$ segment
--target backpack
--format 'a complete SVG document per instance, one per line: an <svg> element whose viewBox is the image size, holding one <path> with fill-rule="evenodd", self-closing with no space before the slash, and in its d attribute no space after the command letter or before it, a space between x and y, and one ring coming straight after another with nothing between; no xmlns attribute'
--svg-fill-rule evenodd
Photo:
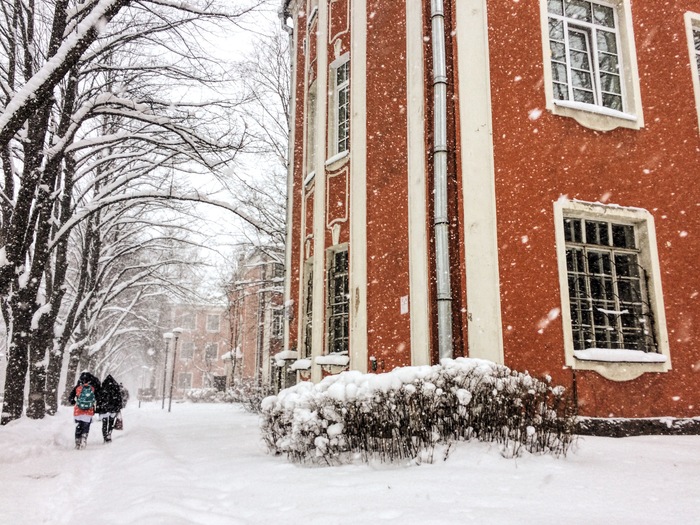
<svg viewBox="0 0 700 525"><path fill-rule="evenodd" d="M95 403L95 398L94 389L91 385L85 384L81 386L80 391L76 399L76 403L77 407L83 410L87 410L91 408Z"/></svg>

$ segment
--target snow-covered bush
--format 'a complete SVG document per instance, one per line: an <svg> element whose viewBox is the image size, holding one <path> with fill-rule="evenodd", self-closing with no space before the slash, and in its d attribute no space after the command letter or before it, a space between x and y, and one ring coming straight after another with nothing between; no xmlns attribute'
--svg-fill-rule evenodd
<svg viewBox="0 0 700 525"><path fill-rule="evenodd" d="M497 443L505 457L518 456L524 450L534 453L566 454L573 440L574 418L563 387L552 387L549 383L485 360L459 358L442 360L441 365L399 368L384 374L364 374L352 371L328 377L317 384L302 382L262 401L262 435L270 451L277 454L285 454L294 462L318 461L334 464L358 455L366 461L373 458L383 461L418 458L427 453L430 458L436 445L472 439Z"/></svg>
<svg viewBox="0 0 700 525"><path fill-rule="evenodd" d="M218 390L214 388L204 388L200 389L191 389L186 391L185 394L186 399L192 402L199 403L210 403L233 402L231 393Z"/></svg>
<svg viewBox="0 0 700 525"><path fill-rule="evenodd" d="M261 409L262 401L273 392L271 387L257 384L251 380L241 380L229 389L230 402L240 403L248 412L260 413Z"/></svg>

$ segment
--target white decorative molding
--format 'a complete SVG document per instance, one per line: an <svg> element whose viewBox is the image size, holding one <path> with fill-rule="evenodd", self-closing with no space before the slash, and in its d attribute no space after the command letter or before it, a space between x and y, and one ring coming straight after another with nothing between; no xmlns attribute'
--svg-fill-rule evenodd
<svg viewBox="0 0 700 525"><path fill-rule="evenodd" d="M347 222L348 218L348 211L349 173L348 167L346 165L341 171L331 174L326 175L327 179L326 186L328 188L332 179L342 176L345 180L345 202L343 203L344 213L341 217L334 216L332 219L329 213L327 227L331 228L334 224ZM326 209L327 211L334 209L330 202L330 192L326 191ZM333 244L338 244L338 242L334 242Z"/></svg>
<svg viewBox="0 0 700 525"><path fill-rule="evenodd" d="M345 34L349 32L350 18L350 0L330 0L329 5L328 29L329 37L328 43L332 44L336 39ZM340 30L336 33L331 36L331 20L333 20L333 9L334 5L340 2L346 2L346 26L343 28L339 28ZM365 25L366 21L362 24Z"/></svg>
<svg viewBox="0 0 700 525"><path fill-rule="evenodd" d="M457 3L458 85L461 158L463 187L466 275L467 285L468 351L470 357L483 358L498 363L504 363L498 259L494 159L493 147L487 15L486 0L465 0Z"/></svg>
<svg viewBox="0 0 700 525"><path fill-rule="evenodd" d="M408 221L409 286L411 346L411 365L430 365L429 284L428 248L426 219L428 215L427 204L427 187L425 161L425 110L424 105L425 95L423 23L422 4L413 0L406 0L406 36L407 42L406 57L407 107Z"/></svg>
<svg viewBox="0 0 700 525"><path fill-rule="evenodd" d="M368 353L367 344L367 235L366 212L367 198L366 191L367 147L366 101L367 19L367 0L351 0L351 44L350 91L351 111L350 134L351 167L350 180L350 240L349 247L350 283L350 329L349 340L351 369L366 373Z"/></svg>

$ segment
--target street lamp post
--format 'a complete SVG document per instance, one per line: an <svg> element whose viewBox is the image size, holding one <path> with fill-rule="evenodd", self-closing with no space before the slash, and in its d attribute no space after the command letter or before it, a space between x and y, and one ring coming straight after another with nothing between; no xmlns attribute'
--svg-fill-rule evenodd
<svg viewBox="0 0 700 525"><path fill-rule="evenodd" d="M172 334L174 335L174 339L173 362L171 372L170 393L169 397L168 412L172 411L171 410L172 399L174 383L177 352L177 345L179 336L184 330L180 327L172 329Z"/></svg>
<svg viewBox="0 0 700 525"><path fill-rule="evenodd" d="M162 398L162 409L164 409L166 388L167 377L167 373L168 353L170 339L174 338L174 334L170 332L162 334L165 342L165 348L164 371L163 375Z"/></svg>

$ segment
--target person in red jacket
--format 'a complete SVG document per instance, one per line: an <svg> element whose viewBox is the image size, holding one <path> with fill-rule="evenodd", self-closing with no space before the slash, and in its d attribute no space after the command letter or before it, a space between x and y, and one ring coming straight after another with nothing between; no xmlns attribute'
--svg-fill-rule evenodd
<svg viewBox="0 0 700 525"><path fill-rule="evenodd" d="M86 371L81 373L78 382L70 394L69 401L74 407L74 419L76 424L75 437L75 449L82 449L86 447L90 427L95 411L95 405L97 396L100 390L101 385L99 379L90 373Z"/></svg>

